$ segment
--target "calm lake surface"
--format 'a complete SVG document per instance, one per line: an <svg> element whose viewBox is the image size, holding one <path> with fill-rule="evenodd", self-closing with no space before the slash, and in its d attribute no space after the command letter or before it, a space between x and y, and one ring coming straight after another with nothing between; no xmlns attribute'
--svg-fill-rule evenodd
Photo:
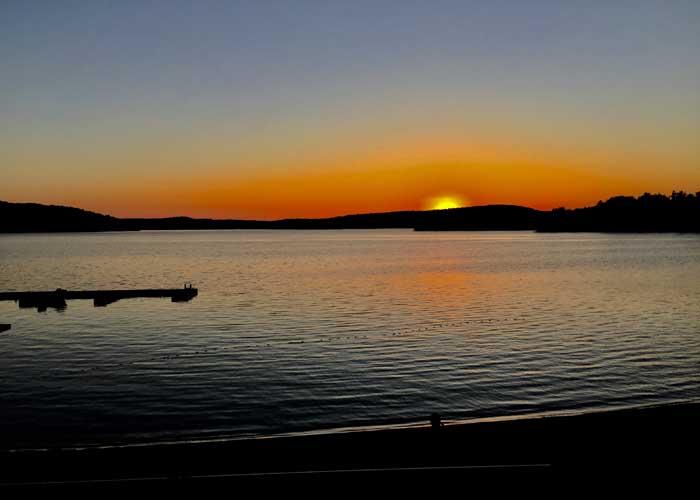
<svg viewBox="0 0 700 500"><path fill-rule="evenodd" d="M4 447L128 443L251 435L421 422L433 411L449 420L570 410L589 410L700 399L700 237L688 235L539 234L523 232L419 233L406 230L368 231L198 231L0 236L0 290L178 287L190 281L201 290L190 303L172 303L167 299L131 299L95 309L90 301L69 301L65 311L20 309L12 302L0 302L0 322L13 324L11 330L0 335L0 437Z"/></svg>

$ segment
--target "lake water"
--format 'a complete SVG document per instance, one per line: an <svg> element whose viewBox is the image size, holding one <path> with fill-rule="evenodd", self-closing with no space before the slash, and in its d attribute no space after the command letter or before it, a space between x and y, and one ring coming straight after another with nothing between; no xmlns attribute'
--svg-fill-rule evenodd
<svg viewBox="0 0 700 500"><path fill-rule="evenodd" d="M90 301L69 301L65 311L20 309L13 302L0 302L0 322L13 324L11 330L0 335L0 436L4 447L127 443L316 431L325 429L423 423L432 411L453 420L573 410L591 410L700 399L700 237L693 235L538 234L527 232L418 233L406 230L368 231L198 231L0 236L0 290L178 287L189 281L199 288L199 296L189 303L172 303L167 299L132 299L95 309Z"/></svg>

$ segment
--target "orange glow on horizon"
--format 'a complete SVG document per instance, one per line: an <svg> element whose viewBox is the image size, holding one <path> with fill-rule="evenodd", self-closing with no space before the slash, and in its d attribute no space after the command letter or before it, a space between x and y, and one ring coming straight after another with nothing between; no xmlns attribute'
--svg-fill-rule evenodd
<svg viewBox="0 0 700 500"><path fill-rule="evenodd" d="M539 209L548 209L564 206L571 208L594 204L599 200L621 194L641 194L648 189L657 192L665 187L652 182L644 184L633 179L597 174L581 170L540 166L492 165L425 165L421 166L371 169L347 169L335 168L280 172L275 175L245 175L222 172L200 175L196 172L163 182L154 176L111 186L109 196L91 196L85 186L76 186L75 191L64 193L65 199L34 199L30 201L66 204L122 217L162 217L182 215L209 218L258 219L266 220L303 217L314 218L361 213L427 209L494 204L517 204Z"/></svg>
<svg viewBox="0 0 700 500"><path fill-rule="evenodd" d="M425 210L440 210L458 208L471 205L462 197L453 195L444 195L442 196L432 197L427 199L424 204Z"/></svg>
<svg viewBox="0 0 700 500"><path fill-rule="evenodd" d="M165 173L163 164L154 161L152 167L136 169L130 174L106 182L98 173L93 177L70 177L70 183L58 189L55 181L45 182L40 179L24 188L21 199L5 197L8 201L63 204L121 217L155 217L188 216L194 217L269 220L287 218L317 218L361 213L432 209L493 204L514 204L545 210L563 206L570 208L585 206L616 195L640 195L646 191L670 193L673 189L698 190L658 170L643 176L616 169L590 168L595 160L580 155L567 161L563 155L545 155L534 150L508 148L505 144L483 144L469 143L460 148L458 141L437 137L389 142L354 155L349 151L327 151L317 158L295 157L263 164L250 158L216 161L212 157L193 166Z"/></svg>

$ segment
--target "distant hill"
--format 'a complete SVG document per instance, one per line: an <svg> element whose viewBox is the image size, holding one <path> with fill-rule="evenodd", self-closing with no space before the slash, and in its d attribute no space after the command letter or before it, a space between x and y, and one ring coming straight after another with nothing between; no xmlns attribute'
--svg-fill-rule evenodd
<svg viewBox="0 0 700 500"><path fill-rule="evenodd" d="M44 205L32 203L12 203L0 201L0 233L37 232L72 232L111 231L125 229L121 220L117 218L71 207L52 205Z"/></svg>
<svg viewBox="0 0 700 500"><path fill-rule="evenodd" d="M198 219L186 217L156 218L118 218L70 207L29 203L11 203L0 201L0 233L35 232L52 232L226 229L355 229L412 228L418 231L522 230L534 230L544 232L700 232L700 193L688 194L681 191L668 196L647 193L639 197L615 197L591 207L545 211L514 205L491 205L427 211L404 211L348 215L336 217L315 219L285 219L273 221L226 219Z"/></svg>
<svg viewBox="0 0 700 500"><path fill-rule="evenodd" d="M539 217L545 213L531 208L514 205L487 205L481 206L419 212L414 228L419 231L446 231L511 230L535 230Z"/></svg>

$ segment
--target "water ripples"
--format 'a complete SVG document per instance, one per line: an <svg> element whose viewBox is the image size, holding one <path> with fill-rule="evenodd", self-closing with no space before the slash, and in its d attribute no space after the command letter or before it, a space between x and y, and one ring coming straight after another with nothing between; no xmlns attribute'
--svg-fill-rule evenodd
<svg viewBox="0 0 700 500"><path fill-rule="evenodd" d="M416 422L436 410L450 420L537 412L604 408L700 398L700 237L671 235L539 235L532 233L478 233L432 234L404 231L278 232L214 231L86 235L21 235L0 237L0 274L3 289L103 288L176 286L190 280L200 288L200 296L186 305L160 300L128 300L97 309L87 302L72 301L64 312L20 310L14 304L0 303L0 317L14 328L0 337L0 397L2 436L6 443L101 443L269 434L340 427Z"/></svg>

